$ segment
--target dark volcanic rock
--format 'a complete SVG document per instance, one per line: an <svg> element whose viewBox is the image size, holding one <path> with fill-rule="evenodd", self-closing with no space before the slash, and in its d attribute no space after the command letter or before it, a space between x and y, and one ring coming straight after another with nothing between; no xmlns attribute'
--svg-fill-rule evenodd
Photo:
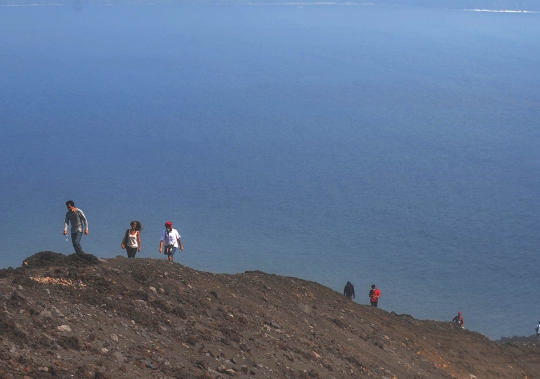
<svg viewBox="0 0 540 379"><path fill-rule="evenodd" d="M211 379L233 377L306 379L313 378L338 379L361 378L439 379L460 378L538 378L540 350L537 345L530 343L496 344L480 334L456 328L447 322L417 320L407 315L398 315L350 301L343 296L317 283L254 271L233 275L219 275L196 271L181 265L153 259L116 259L100 260L89 254L64 255L51 252L40 252L27 259L21 268L0 271L0 377L63 378L151 378Z"/></svg>
<svg viewBox="0 0 540 379"><path fill-rule="evenodd" d="M24 260L24 265L28 268L34 268L54 266L62 266L65 264L66 256L62 254L49 251L41 251Z"/></svg>
<svg viewBox="0 0 540 379"><path fill-rule="evenodd" d="M52 267L53 266L59 267L69 265L96 265L99 261L97 257L91 254L79 253L74 253L68 256L50 251L41 251L24 260L23 267L30 268Z"/></svg>

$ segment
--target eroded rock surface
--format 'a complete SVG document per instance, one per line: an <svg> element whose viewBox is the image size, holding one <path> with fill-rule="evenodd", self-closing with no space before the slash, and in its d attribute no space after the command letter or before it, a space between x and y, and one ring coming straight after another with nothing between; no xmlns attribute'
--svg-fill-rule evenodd
<svg viewBox="0 0 540 379"><path fill-rule="evenodd" d="M232 275L200 272L178 264L156 259L132 259L120 258L100 260L93 256L65 256L51 252L41 252L27 259L20 269L3 270L0 274L0 378L235 378L391 378L479 378L538 378L540 350L534 343L496 344L480 334L453 327L450 323L417 320L407 315L398 315L352 302L336 292L317 283L255 271Z"/></svg>

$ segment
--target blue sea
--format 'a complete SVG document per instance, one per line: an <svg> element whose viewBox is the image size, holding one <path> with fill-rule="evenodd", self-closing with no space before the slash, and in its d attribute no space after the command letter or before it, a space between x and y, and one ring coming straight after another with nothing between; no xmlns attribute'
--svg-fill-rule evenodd
<svg viewBox="0 0 540 379"><path fill-rule="evenodd" d="M381 288L380 308L422 319L450 320L462 310L466 327L496 339L502 336L531 335L540 316L539 284L540 254L540 13L498 13L400 7L320 5L200 6L66 6L0 7L0 267L19 267L25 258L44 249L71 255L73 248L62 234L68 198L88 216L90 234L82 238L83 251L107 258L126 254L119 246L131 219L143 222L141 257L163 258L157 251L164 222L170 219L181 234L185 248L176 261L199 270L228 274L257 270L316 281L341 292L347 280L355 284L358 303L367 304L371 283Z"/></svg>

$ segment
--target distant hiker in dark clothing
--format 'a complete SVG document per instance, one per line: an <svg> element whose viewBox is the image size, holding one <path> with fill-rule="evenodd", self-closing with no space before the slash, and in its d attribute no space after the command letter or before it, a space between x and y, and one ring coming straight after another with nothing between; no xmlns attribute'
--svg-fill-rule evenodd
<svg viewBox="0 0 540 379"><path fill-rule="evenodd" d="M371 286L371 290L369 292L370 302L371 306L376 307L378 306L378 300L381 294L380 290L376 288L376 287L374 284Z"/></svg>
<svg viewBox="0 0 540 379"><path fill-rule="evenodd" d="M457 315L453 318L452 322L456 325L464 329L464 319L460 310Z"/></svg>
<svg viewBox="0 0 540 379"><path fill-rule="evenodd" d="M536 335L536 340L538 343L540 336L540 321L539 321L537 326L535 327Z"/></svg>
<svg viewBox="0 0 540 379"><path fill-rule="evenodd" d="M140 233L142 229L142 224L138 221L131 221L131 229L126 230L123 240L121 245L122 249L126 249L127 254L129 258L135 258L136 253L141 251L141 242Z"/></svg>
<svg viewBox="0 0 540 379"><path fill-rule="evenodd" d="M349 280L344 288L343 294L352 301L355 297L354 287Z"/></svg>
<svg viewBox="0 0 540 379"><path fill-rule="evenodd" d="M71 200L67 200L66 205L68 210L66 214L64 226L64 230L63 234L66 235L68 234L68 226L71 222L71 236L74 249L76 253L83 253L80 243L83 231L84 229L84 234L88 235L89 231L88 228L88 223L86 218L82 210L75 208L75 203Z"/></svg>

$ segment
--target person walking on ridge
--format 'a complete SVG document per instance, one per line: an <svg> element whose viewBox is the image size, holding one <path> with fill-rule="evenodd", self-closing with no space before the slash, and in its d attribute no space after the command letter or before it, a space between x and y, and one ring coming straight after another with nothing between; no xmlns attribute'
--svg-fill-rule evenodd
<svg viewBox="0 0 540 379"><path fill-rule="evenodd" d="M350 281L349 280L344 288L343 294L349 299L352 300L355 298L354 286L352 285Z"/></svg>
<svg viewBox="0 0 540 379"><path fill-rule="evenodd" d="M452 322L457 326L462 327L460 328L464 329L464 319L460 310L457 315L453 318Z"/></svg>
<svg viewBox="0 0 540 379"><path fill-rule="evenodd" d="M378 307L378 300L381 294L380 290L373 284L369 293L371 307Z"/></svg>
<svg viewBox="0 0 540 379"><path fill-rule="evenodd" d="M177 250L184 250L181 239L181 237L176 229L173 229L172 222L168 221L165 224L165 230L162 232L159 249L159 252L167 255L170 262L173 262L173 258ZM163 248L165 249L163 252Z"/></svg>
<svg viewBox="0 0 540 379"><path fill-rule="evenodd" d="M143 229L142 224L138 221L133 221L129 224L131 225L131 229L126 230L125 235L122 241L121 247L127 251L128 258L135 258L136 253L141 251L141 242L140 233Z"/></svg>
<svg viewBox="0 0 540 379"><path fill-rule="evenodd" d="M80 244L81 237L84 229L84 234L88 235L89 232L88 227L88 223L87 219L81 209L76 208L74 202L71 200L67 200L66 205L68 210L66 214L64 226L64 230L63 234L66 235L68 234L68 226L71 222L71 237L73 246L76 253L84 253Z"/></svg>
<svg viewBox="0 0 540 379"><path fill-rule="evenodd" d="M540 320L535 328L536 336L536 341L538 342L540 338Z"/></svg>

